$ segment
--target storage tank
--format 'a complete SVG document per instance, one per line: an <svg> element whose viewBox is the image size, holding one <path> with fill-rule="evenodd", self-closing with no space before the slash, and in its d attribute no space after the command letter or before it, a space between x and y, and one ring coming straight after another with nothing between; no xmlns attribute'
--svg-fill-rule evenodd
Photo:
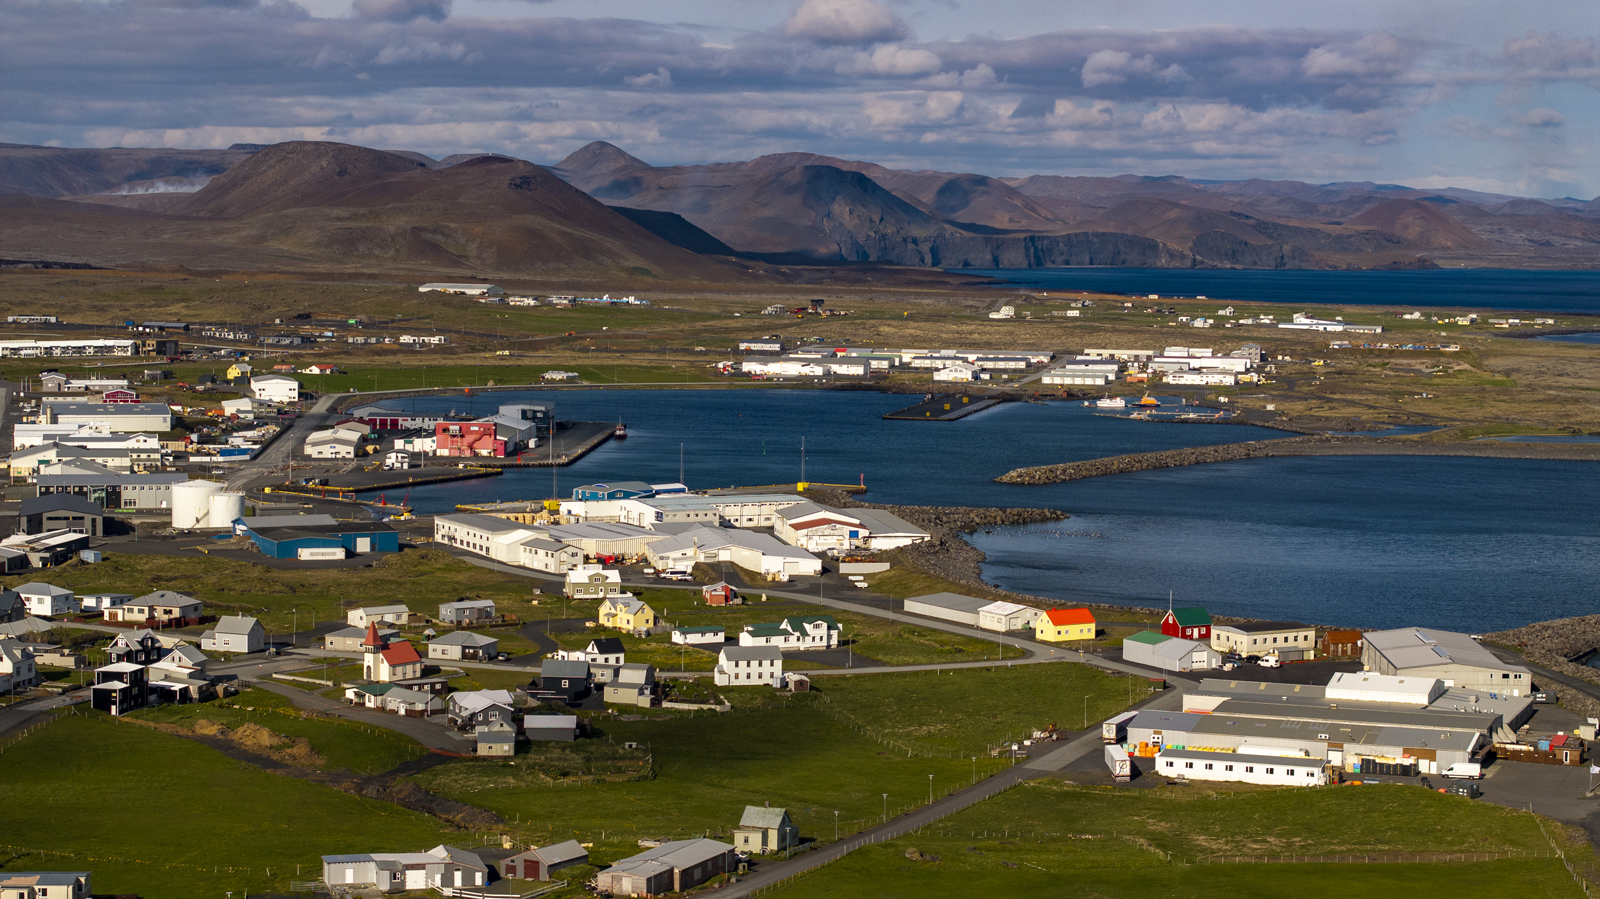
<svg viewBox="0 0 1600 899"><path fill-rule="evenodd" d="M233 521L244 517L245 509L245 498L243 494L235 492L221 492L212 494L209 498L209 526L213 528L231 528Z"/></svg>
<svg viewBox="0 0 1600 899"><path fill-rule="evenodd" d="M221 482L202 480L191 480L186 482L174 484L171 490L172 498L172 527L176 529L187 529L209 527L210 497L222 491L224 486Z"/></svg>

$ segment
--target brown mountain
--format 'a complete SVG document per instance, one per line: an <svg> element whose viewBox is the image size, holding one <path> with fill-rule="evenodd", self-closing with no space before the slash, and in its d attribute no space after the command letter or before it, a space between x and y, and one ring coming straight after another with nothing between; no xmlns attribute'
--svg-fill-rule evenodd
<svg viewBox="0 0 1600 899"><path fill-rule="evenodd" d="M238 257L225 267L465 270L489 275L574 274L598 275L635 270L673 278L727 278L732 267L671 245L538 166L501 157L484 157L439 170L395 154L335 143L294 142L268 147L214 180L164 215L88 204L38 201L7 216L0 231L10 254L62 259L59 247L73 248L74 261L214 266L217 258ZM54 246L39 239L56 225Z"/></svg>
<svg viewBox="0 0 1600 899"><path fill-rule="evenodd" d="M252 151L240 149L221 150L60 148L0 143L0 193L56 198L105 192L127 183L172 177L181 178L209 177L221 174L248 157Z"/></svg>
<svg viewBox="0 0 1600 899"><path fill-rule="evenodd" d="M1377 229L1402 238L1413 246L1426 249L1480 249L1489 246L1487 241L1438 209L1436 205L1415 200L1391 200L1379 204L1348 220L1348 225Z"/></svg>

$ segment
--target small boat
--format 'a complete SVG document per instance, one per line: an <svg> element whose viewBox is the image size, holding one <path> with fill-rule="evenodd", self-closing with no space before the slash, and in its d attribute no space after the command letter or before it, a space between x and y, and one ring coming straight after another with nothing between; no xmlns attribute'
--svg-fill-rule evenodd
<svg viewBox="0 0 1600 899"><path fill-rule="evenodd" d="M1138 406L1149 407L1161 406L1160 401L1146 394L1138 402Z"/></svg>
<svg viewBox="0 0 1600 899"><path fill-rule="evenodd" d="M626 425L620 422L616 426L613 432L613 439L626 439L628 435Z"/></svg>
<svg viewBox="0 0 1600 899"><path fill-rule="evenodd" d="M1125 408L1127 404L1125 399L1121 397L1106 397L1096 401L1097 408Z"/></svg>

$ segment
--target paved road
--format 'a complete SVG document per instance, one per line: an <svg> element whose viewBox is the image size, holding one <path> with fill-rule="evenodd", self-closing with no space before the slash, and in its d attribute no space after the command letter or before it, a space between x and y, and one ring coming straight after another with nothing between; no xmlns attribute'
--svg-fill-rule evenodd
<svg viewBox="0 0 1600 899"><path fill-rule="evenodd" d="M55 696L21 702L0 709L0 739L27 726L53 710L88 701L88 689L80 689Z"/></svg>
<svg viewBox="0 0 1600 899"><path fill-rule="evenodd" d="M937 822L1027 780L1059 772L1069 764L1092 752L1100 752L1104 744L1096 728L1086 732L1063 745L1000 772L972 786L937 800L931 804L904 814L853 836L791 860L762 864L756 872L737 883L725 886L714 892L718 899L738 899L781 880L813 870L865 846L894 839ZM1192 682L1174 680L1175 687L1139 704L1136 708L1180 709L1182 694L1195 686Z"/></svg>
<svg viewBox="0 0 1600 899"><path fill-rule="evenodd" d="M251 685L289 698L297 708L311 710L393 731L413 739L425 746L449 752L471 753L475 744L473 740L448 730L434 720L409 717L355 708L339 701L265 679L244 678Z"/></svg>

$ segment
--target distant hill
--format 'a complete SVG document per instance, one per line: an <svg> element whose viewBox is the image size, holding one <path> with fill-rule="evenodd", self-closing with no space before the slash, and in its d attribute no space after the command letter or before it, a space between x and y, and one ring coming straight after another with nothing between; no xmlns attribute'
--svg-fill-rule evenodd
<svg viewBox="0 0 1600 899"><path fill-rule="evenodd" d="M57 249L70 246L76 261L125 263L129 254L145 254L140 262L211 266L219 257L237 257L228 267L397 268L469 271L491 275L647 272L662 277L728 279L733 268L668 243L536 165L503 157L481 157L437 170L407 156L336 143L289 142L260 151L161 214L77 202L39 201L14 207L0 231L10 252L60 258L37 239L49 219L60 225Z"/></svg>
<svg viewBox="0 0 1600 899"><path fill-rule="evenodd" d="M330 267L427 266L512 273L646 269L667 278L754 277L750 260L992 268L1082 265L1278 268L1385 268L1456 264L1600 267L1600 200L1521 198L1458 188L1427 190L1377 182L1215 181L1163 175L993 177L979 173L906 170L800 151L705 165L655 166L605 141L596 140L547 168L501 154L456 154L445 158L322 142L235 145L226 150L78 149L0 145L0 192L71 203L6 202L14 220L0 223L10 256L20 254L19 240L37 255L103 264L152 263Z"/></svg>

